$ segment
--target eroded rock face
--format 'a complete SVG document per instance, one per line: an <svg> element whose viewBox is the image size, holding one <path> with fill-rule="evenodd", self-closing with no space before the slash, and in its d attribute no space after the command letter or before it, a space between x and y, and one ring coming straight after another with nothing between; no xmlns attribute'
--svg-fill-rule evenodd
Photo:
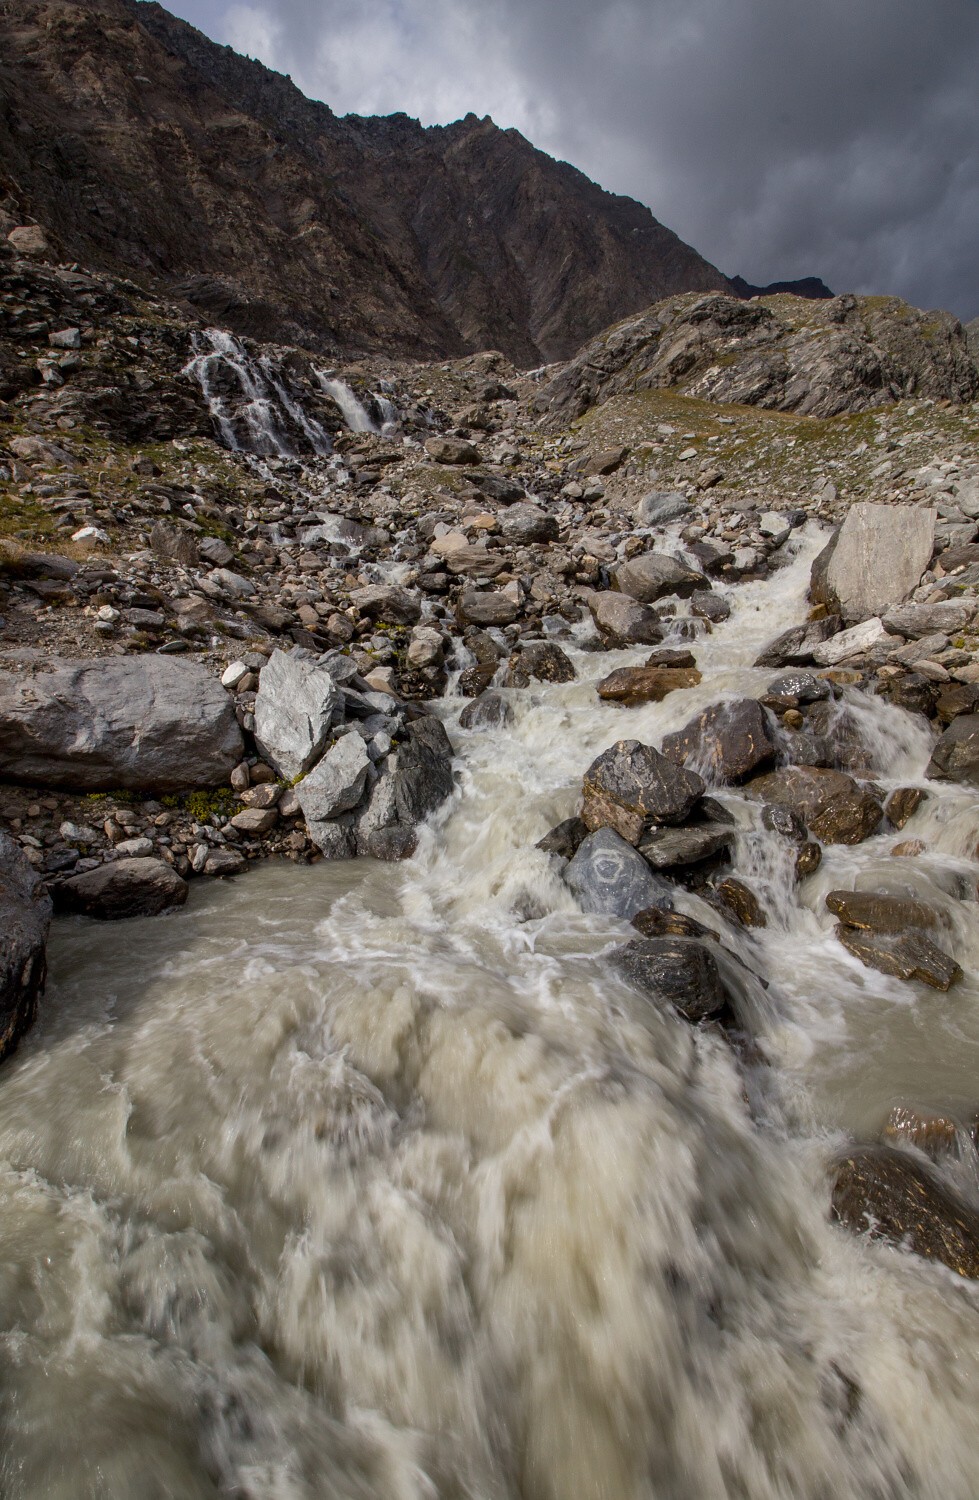
<svg viewBox="0 0 979 1500"><path fill-rule="evenodd" d="M34 1022L46 977L46 944L52 912L51 901L18 844L8 834L0 832L0 1027L0 1060L14 1051L21 1037Z"/></svg>
<svg viewBox="0 0 979 1500"><path fill-rule="evenodd" d="M932 507L886 505L859 501L851 506L841 527L812 565L810 591L813 600L840 614L848 625L881 616L908 597L916 587L933 554L937 513Z"/></svg>
<svg viewBox="0 0 979 1500"><path fill-rule="evenodd" d="M979 1213L955 1195L929 1168L906 1151L884 1146L855 1148L837 1166L832 1194L832 1208L837 1218L851 1230L907 1246L917 1254L940 1261L962 1277L979 1278Z"/></svg>
<svg viewBox="0 0 979 1500"><path fill-rule="evenodd" d="M218 681L197 663L149 654L126 658L50 659L43 668L0 673L0 776L25 783L83 791L121 788L162 793L223 784L243 755L243 742L231 699Z"/></svg>
<svg viewBox="0 0 979 1500"><path fill-rule="evenodd" d="M680 730L666 736L662 746L663 755L678 764L687 764L712 782L738 782L775 761L776 748L765 711L755 699L740 699L710 705Z"/></svg>
<svg viewBox="0 0 979 1500"><path fill-rule="evenodd" d="M586 772L584 777L582 818L591 831L606 826L614 828L627 842L636 845L647 823L674 825L683 822L706 789L702 778L673 764L653 748L634 740L622 740L599 755Z"/></svg>
<svg viewBox="0 0 979 1500"><path fill-rule="evenodd" d="M58 910L80 913L104 920L153 915L184 904L188 893L188 883L163 860L148 856L121 859L71 878L57 888Z"/></svg>

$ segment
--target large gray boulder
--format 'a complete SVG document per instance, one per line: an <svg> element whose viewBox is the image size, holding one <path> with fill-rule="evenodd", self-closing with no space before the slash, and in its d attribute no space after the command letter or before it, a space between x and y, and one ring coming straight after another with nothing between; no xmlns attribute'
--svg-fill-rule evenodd
<svg viewBox="0 0 979 1500"><path fill-rule="evenodd" d="M669 901L667 886L654 875L644 859L614 830L606 827L587 835L563 872L563 878L585 912L629 919L658 902Z"/></svg>
<svg viewBox="0 0 979 1500"><path fill-rule="evenodd" d="M20 1038L36 1020L38 999L43 991L46 974L45 946L51 918L51 901L19 845L8 834L0 832L0 1013L0 1060L15 1049Z"/></svg>
<svg viewBox="0 0 979 1500"><path fill-rule="evenodd" d="M145 655L123 658L53 659L20 672L0 672L0 777L14 781L80 791L126 789L164 793L223 784L243 755L243 741L230 696L200 664L167 656Z"/></svg>
<svg viewBox="0 0 979 1500"><path fill-rule="evenodd" d="M275 650L261 672L255 706L255 739L260 752L281 776L292 780L308 771L322 754L334 722L342 713L342 695L328 668L302 653Z"/></svg>
<svg viewBox="0 0 979 1500"><path fill-rule="evenodd" d="M936 509L922 506L896 506L867 502L853 503L842 526L812 564L810 589L812 600L840 614L848 625L878 616L907 599L918 585L934 551Z"/></svg>
<svg viewBox="0 0 979 1500"><path fill-rule="evenodd" d="M704 575L671 556L650 551L621 565L614 573L615 586L621 592L645 604L650 604L668 595L687 596L699 589L711 587Z"/></svg>
<svg viewBox="0 0 979 1500"><path fill-rule="evenodd" d="M616 649L635 644L657 644L664 639L665 629L660 618L652 609L627 594L613 591L597 592L589 593L586 601L601 640L606 647Z"/></svg>
<svg viewBox="0 0 979 1500"><path fill-rule="evenodd" d="M149 857L132 857L112 862L68 879L58 887L56 897L59 910L81 913L103 920L153 915L184 904L188 894L188 884L165 860Z"/></svg>

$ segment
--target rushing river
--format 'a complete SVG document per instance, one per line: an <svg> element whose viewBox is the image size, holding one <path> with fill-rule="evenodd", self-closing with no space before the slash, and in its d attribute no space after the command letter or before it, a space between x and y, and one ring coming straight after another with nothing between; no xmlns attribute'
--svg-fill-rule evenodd
<svg viewBox="0 0 979 1500"><path fill-rule="evenodd" d="M967 1114L979 1105L978 805L974 793L937 786L906 832L827 852L820 872L793 889L785 849L739 796L722 794L742 824L735 864L767 903L769 926L731 939L751 969L768 977L746 999L763 1063L745 1072L726 1041L664 1015L613 974L603 955L631 934L625 923L581 914L536 840L574 808L582 772L596 753L624 735L652 743L723 693L760 692L773 674L749 666L767 640L802 617L812 537L795 563L770 581L737 589L733 618L696 646L703 685L633 711L597 701L595 678L642 653L574 654L580 680L513 693L514 723L499 730L459 731L457 698L443 705L461 765L459 794L408 864L270 865L233 884L197 883L183 912L108 926L77 919L56 923L42 1022L0 1074L0 1475L7 1500L356 1500L974 1500L979 1491L979 1289L938 1265L856 1237L829 1221L828 1162L847 1136L873 1138L896 1101ZM825 891L850 885L912 889L947 912L966 978L945 996L861 967L833 938ZM930 745L921 723L875 700L859 711L885 787L920 781ZM892 858L890 848L913 835L929 845L919 859ZM677 907L718 925L698 898L679 891ZM967 1161L956 1168L960 1191L978 1192Z"/></svg>

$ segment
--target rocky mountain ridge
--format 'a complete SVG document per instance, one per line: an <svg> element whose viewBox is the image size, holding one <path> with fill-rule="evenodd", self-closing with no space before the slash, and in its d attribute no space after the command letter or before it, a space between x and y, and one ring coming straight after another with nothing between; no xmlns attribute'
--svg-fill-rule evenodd
<svg viewBox="0 0 979 1500"><path fill-rule="evenodd" d="M381 350L422 357L496 347L525 367L563 357L614 319L675 291L730 288L729 280L632 200L604 192L575 169L535 150L519 133L473 117L429 130L404 116L338 119L327 106L306 100L289 80L212 42L158 6L135 0L31 0L0 8L0 194L7 225L36 219L59 254L183 297L207 318L242 333L325 351Z"/></svg>

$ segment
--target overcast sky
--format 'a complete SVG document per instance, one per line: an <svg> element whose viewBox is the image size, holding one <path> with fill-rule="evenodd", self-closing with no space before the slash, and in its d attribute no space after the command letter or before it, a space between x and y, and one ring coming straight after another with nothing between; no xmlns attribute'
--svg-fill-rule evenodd
<svg viewBox="0 0 979 1500"><path fill-rule="evenodd" d="M174 0L169 7L212 37L291 75L301 89L341 114L407 112L426 124L447 123L471 111L517 128L537 146L576 165L606 188L636 197L719 268L757 283L817 273L836 291L894 292L923 307L947 307L966 320L979 315L979 0L247 0Z"/></svg>

